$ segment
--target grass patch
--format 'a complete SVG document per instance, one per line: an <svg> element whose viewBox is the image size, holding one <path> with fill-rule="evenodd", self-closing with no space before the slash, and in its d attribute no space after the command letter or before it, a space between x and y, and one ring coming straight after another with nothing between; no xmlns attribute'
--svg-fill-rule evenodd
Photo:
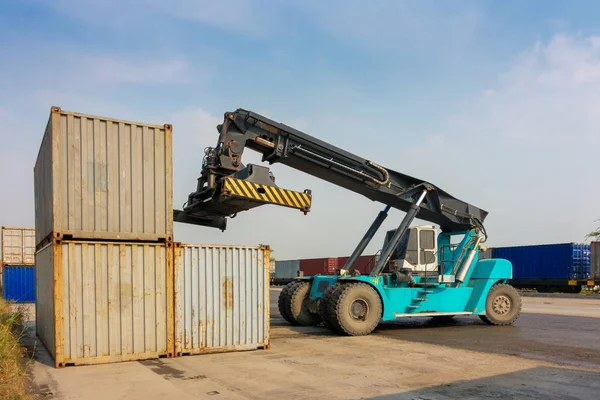
<svg viewBox="0 0 600 400"><path fill-rule="evenodd" d="M0 299L0 399L30 399L26 392L26 364L25 359L26 351L20 341L25 332L24 323L24 315L23 308L17 305L11 309L10 305L4 299Z"/></svg>

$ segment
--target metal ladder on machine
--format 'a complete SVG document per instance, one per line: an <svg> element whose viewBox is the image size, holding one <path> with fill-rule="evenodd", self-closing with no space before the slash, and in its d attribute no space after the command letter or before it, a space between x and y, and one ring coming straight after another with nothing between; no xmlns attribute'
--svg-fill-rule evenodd
<svg viewBox="0 0 600 400"><path fill-rule="evenodd" d="M425 272L424 282L415 284L416 286L421 288L422 296L413 298L413 304L408 306L408 310L412 311L416 311L420 308L419 304L428 299L426 295L434 292L430 289L437 285L439 273L433 276L429 276ZM370 269L374 266L377 256L381 254L381 249L379 249L375 255L371 259L367 265L365 269L365 273L370 272Z"/></svg>
<svg viewBox="0 0 600 400"><path fill-rule="evenodd" d="M434 292L430 289L434 287L438 284L439 273L433 276L429 276L427 273L427 265L426 263L425 273L423 277L423 282L418 283L414 286L420 288L420 296L412 299L412 304L406 307L409 313L416 311L421 308L422 303L427 300L427 295Z"/></svg>

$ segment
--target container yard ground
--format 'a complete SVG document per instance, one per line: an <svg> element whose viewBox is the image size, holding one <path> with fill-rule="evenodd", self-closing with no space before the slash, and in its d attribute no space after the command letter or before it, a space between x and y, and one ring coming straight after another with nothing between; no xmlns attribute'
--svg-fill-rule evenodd
<svg viewBox="0 0 600 400"><path fill-rule="evenodd" d="M148 361L54 369L46 352L39 348L31 369L32 386L41 399L198 399L303 399L320 398L343 399L478 399L482 398L529 399L596 399L600 390L600 343L597 333L600 329L600 300L524 297L523 314L513 327L489 327L474 317L457 318L455 324L433 325L429 319L409 320L380 326L372 335L361 337L337 337L320 327L303 328L289 327L278 314L276 304L280 289L271 289L272 345L270 350L195 356Z"/></svg>

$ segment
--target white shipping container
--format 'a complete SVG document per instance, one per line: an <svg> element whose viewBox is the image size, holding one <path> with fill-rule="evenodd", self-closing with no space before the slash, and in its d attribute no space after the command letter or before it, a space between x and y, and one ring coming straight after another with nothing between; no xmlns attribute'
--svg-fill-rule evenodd
<svg viewBox="0 0 600 400"><path fill-rule="evenodd" d="M36 247L52 235L57 239L158 240L172 240L173 231L172 180L172 129L170 125L159 126L63 111L58 107L52 107L49 119L34 169Z"/></svg>
<svg viewBox="0 0 600 400"><path fill-rule="evenodd" d="M47 245L36 253L36 329L38 335L54 359L56 367L71 365L94 364L157 358L161 356L174 356L173 281L173 246L164 244L70 241L58 241Z"/></svg>
<svg viewBox="0 0 600 400"><path fill-rule="evenodd" d="M7 227L3 226L1 232L1 237L2 263L6 265L33 265L35 262L35 233L33 228L21 228Z"/></svg>
<svg viewBox="0 0 600 400"><path fill-rule="evenodd" d="M175 353L178 355L247 350L270 347L270 340L269 248L265 246L256 247L204 245L182 245L175 242L174 283L175 299Z"/></svg>

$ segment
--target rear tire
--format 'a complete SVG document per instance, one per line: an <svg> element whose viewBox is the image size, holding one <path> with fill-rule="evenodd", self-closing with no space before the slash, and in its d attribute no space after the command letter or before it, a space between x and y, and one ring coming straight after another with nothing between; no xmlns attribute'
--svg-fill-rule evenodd
<svg viewBox="0 0 600 400"><path fill-rule="evenodd" d="M308 309L309 296L311 284L307 281L297 281L289 285L289 288L282 302L283 310L285 314L284 318L293 325L310 326L314 326L320 323L320 317L317 313L313 313ZM284 294L282 290L282 295Z"/></svg>
<svg viewBox="0 0 600 400"><path fill-rule="evenodd" d="M522 302L518 292L515 288L507 284L495 284L490 290L487 296L486 303L486 314L478 316L486 323L491 325L504 326L511 325L517 320L520 315L522 307Z"/></svg>
<svg viewBox="0 0 600 400"><path fill-rule="evenodd" d="M331 299L328 303L329 322L335 331L341 334L352 336L368 335L376 328L381 319L383 311L382 303L378 293L370 285L363 283L343 284L338 290L333 291Z"/></svg>

